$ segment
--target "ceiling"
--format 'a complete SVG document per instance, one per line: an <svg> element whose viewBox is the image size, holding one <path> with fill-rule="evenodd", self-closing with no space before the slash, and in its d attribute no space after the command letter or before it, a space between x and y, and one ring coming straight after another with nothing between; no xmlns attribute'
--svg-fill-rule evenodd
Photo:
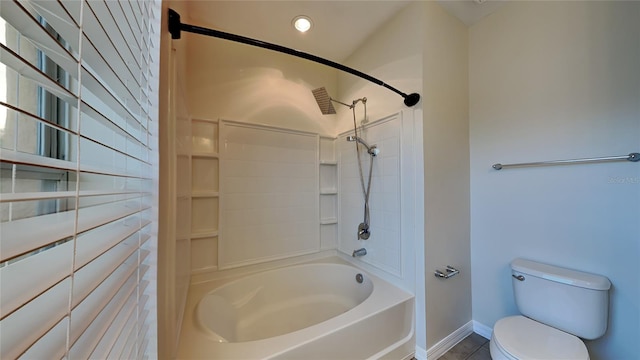
<svg viewBox="0 0 640 360"><path fill-rule="evenodd" d="M437 0L437 2L451 14L455 16L468 26L472 26L484 17L490 15L509 2L506 0L487 1L485 0L462 1L450 0Z"/></svg>
<svg viewBox="0 0 640 360"><path fill-rule="evenodd" d="M406 0L359 0L325 1L299 0L295 1L188 1L188 15L183 17L183 22L199 26L207 27L281 45L339 62L346 58L358 48L370 35L410 2ZM470 0L458 1L437 0L445 9L462 20L468 26L502 5L503 1L488 2L481 4ZM293 18L298 15L307 15L313 20L313 28L306 33L300 33L294 30L291 23Z"/></svg>

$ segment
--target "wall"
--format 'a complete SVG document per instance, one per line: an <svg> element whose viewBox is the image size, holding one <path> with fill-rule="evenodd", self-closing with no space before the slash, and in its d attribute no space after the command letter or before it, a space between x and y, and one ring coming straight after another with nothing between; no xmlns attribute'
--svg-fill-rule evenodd
<svg viewBox="0 0 640 360"><path fill-rule="evenodd" d="M161 76L159 90L159 179L159 195L158 256L158 316L158 354L160 359L168 359L175 358L190 277L190 245L188 238L190 223L190 200L191 180L190 157L191 139L190 120L187 108L185 86L187 39L172 41L168 30L166 16L169 7L185 15L184 2L162 1L162 24L160 52L160 70Z"/></svg>
<svg viewBox="0 0 640 360"><path fill-rule="evenodd" d="M330 94L335 94L336 82L336 70L329 67L269 50L209 37L192 34L184 34L190 41L188 56L190 72L186 75L189 86L189 107L194 118L233 120L274 126L297 130L315 132L322 134L335 134L336 115L322 115L311 92L315 88L326 87Z"/></svg>
<svg viewBox="0 0 640 360"><path fill-rule="evenodd" d="M399 131L401 147L398 158L402 175L399 184L401 220L401 243L402 259L399 265L403 270L402 275L394 274L386 278L391 281L412 291L416 296L416 346L426 350L424 303L423 236L422 165L422 101L412 108L405 107L403 98L385 88L345 73L340 73L338 77L339 100L349 103L354 99L367 97L367 119L363 122L364 115L363 109L359 104L356 114L358 126L399 113L402 123ZM424 18L422 2L413 2L406 6L375 32L345 60L344 64L377 78L406 93L416 92L422 95L423 51L423 26ZM338 106L339 125L338 132L352 131L353 127L352 111ZM378 244L374 241L358 241L373 254L387 251L398 244ZM346 252L355 246L355 242L342 236L340 248ZM381 193L371 195L371 203L375 206L383 195L388 199L389 191L386 196ZM392 268L382 266L381 276L393 274ZM372 193L385 184L380 182L372 182ZM392 259L388 258L381 261L377 259L379 264L392 264ZM370 141L368 133L363 134L365 141ZM371 133L371 139L376 139L376 135ZM337 144L339 150L345 144ZM362 170L369 169L367 164ZM343 215L344 220L350 219ZM364 163L368 162L365 156ZM379 143L385 146L389 144Z"/></svg>
<svg viewBox="0 0 640 360"><path fill-rule="evenodd" d="M224 269L317 252L320 248L319 213L318 136L314 134L251 126L244 123L235 123L224 121L220 128L222 142L220 174L220 240L218 244L218 267Z"/></svg>
<svg viewBox="0 0 640 360"><path fill-rule="evenodd" d="M346 64L374 76L407 93L416 91L422 95L422 101L413 109L407 109L402 102L402 98L377 85L345 75L339 75L339 95L344 100L367 96L369 120L374 120L400 110L415 118L416 148L423 147L423 152L415 157L415 169L420 175L416 176L412 196L417 199L410 213L403 213L403 219L415 216L415 251L417 311L416 340L418 347L424 350L431 348L453 332L471 321L471 303L469 225L469 184L467 50L467 29L462 23L448 14L436 2L413 2L382 27L348 58ZM437 279L432 275L434 270L450 264L462 270L460 275L446 282ZM342 111L339 129L343 131L352 128L351 113ZM426 313L420 304L426 303Z"/></svg>
<svg viewBox="0 0 640 360"><path fill-rule="evenodd" d="M422 30L423 16L420 10L423 6L418 2L409 4L373 34L345 60L344 64L366 73L408 94L415 92L422 94ZM402 97L381 86L346 73L338 73L338 92L340 101L348 103L355 99L367 97L367 113L369 120L379 119L399 111L407 109L403 102ZM339 104L336 108L340 120L337 127L337 133L352 130L353 126L352 112ZM357 112L358 122L363 118L362 107L358 105ZM413 109L421 109L422 103L418 103Z"/></svg>
<svg viewBox="0 0 640 360"><path fill-rule="evenodd" d="M189 40L188 53L188 66L190 70L185 76L185 80L188 84L188 106L193 119L216 122L220 119L256 124L329 135L335 134L337 117L333 115L322 115L311 92L312 89L324 86L331 94L335 94L337 70L313 62L268 50L220 39L199 35L184 33L183 37ZM225 232L225 224L221 223L212 236L192 240L192 259L194 259L192 270L194 274L205 274L218 269L218 230ZM215 147L216 161L218 151L221 155L228 154L225 147ZM198 23L201 25L215 28L215 24ZM210 212L216 218L217 209ZM197 4L192 3L188 5L197 8ZM215 123L215 129L219 129L220 124ZM218 176L217 170L211 175Z"/></svg>
<svg viewBox="0 0 640 360"><path fill-rule="evenodd" d="M609 330L602 339L586 342L592 359L628 359L638 357L640 335L640 261L640 166L636 163L609 163L514 169L495 171L490 168L492 164L619 155L640 151L640 137L640 2L513 2L470 29L471 220L473 279L473 318L489 328L501 317L517 313L512 294L509 264L513 258L522 257L607 276L612 282Z"/></svg>
<svg viewBox="0 0 640 360"><path fill-rule="evenodd" d="M424 121L425 217L425 272L427 335L427 346L432 349L443 339L469 323L471 319L471 289L469 189L469 157L468 70L468 31L466 26L457 19L451 16L435 2L425 2L424 74ZM433 276L433 270L450 265L460 270L460 275L444 281Z"/></svg>

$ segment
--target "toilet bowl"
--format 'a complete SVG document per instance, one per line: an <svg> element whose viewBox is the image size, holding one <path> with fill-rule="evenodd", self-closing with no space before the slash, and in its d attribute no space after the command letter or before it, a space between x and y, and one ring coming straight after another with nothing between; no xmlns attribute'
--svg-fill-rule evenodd
<svg viewBox="0 0 640 360"><path fill-rule="evenodd" d="M496 322L490 343L490 351L492 360L588 360L589 356L586 346L578 337L519 315L504 318Z"/></svg>
<svg viewBox="0 0 640 360"><path fill-rule="evenodd" d="M601 337L606 332L608 320L608 294L611 284L606 277L522 259L515 259L511 264L512 283L517 307L522 315L505 317L495 323L490 344L490 353L493 360L589 360L589 355L586 347L581 339L595 339Z"/></svg>

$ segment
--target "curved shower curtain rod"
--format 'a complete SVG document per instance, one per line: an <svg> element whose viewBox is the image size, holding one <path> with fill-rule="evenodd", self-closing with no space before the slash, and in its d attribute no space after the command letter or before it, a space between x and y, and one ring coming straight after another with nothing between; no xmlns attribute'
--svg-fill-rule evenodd
<svg viewBox="0 0 640 360"><path fill-rule="evenodd" d="M310 54L282 46L234 34L183 23L180 20L180 16L176 11L169 9L168 19L169 31L173 39L180 39L182 31L211 36L276 51L302 58L332 67L359 77L384 87L398 94L404 98L404 104L409 107L416 105L420 99L420 95L416 93L407 94L387 84L380 80L362 72L335 62Z"/></svg>

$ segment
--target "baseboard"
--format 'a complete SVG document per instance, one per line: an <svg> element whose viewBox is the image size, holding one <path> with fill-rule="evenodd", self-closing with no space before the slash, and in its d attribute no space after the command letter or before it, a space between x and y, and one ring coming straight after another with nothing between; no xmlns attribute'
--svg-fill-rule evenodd
<svg viewBox="0 0 640 360"><path fill-rule="evenodd" d="M469 335L474 331L473 321L469 321L469 322L462 326L440 341L428 349L426 353L426 358L431 359L437 359L443 355L461 341ZM420 360L422 359L416 356ZM417 350L416 353L417 356Z"/></svg>
<svg viewBox="0 0 640 360"><path fill-rule="evenodd" d="M414 357L418 360L427 360L427 351L424 349L418 346L416 346L416 349Z"/></svg>
<svg viewBox="0 0 640 360"><path fill-rule="evenodd" d="M477 333L478 334L489 340L491 339L492 333L492 328L485 325L474 320L473 322L472 320L473 326L473 332Z"/></svg>

